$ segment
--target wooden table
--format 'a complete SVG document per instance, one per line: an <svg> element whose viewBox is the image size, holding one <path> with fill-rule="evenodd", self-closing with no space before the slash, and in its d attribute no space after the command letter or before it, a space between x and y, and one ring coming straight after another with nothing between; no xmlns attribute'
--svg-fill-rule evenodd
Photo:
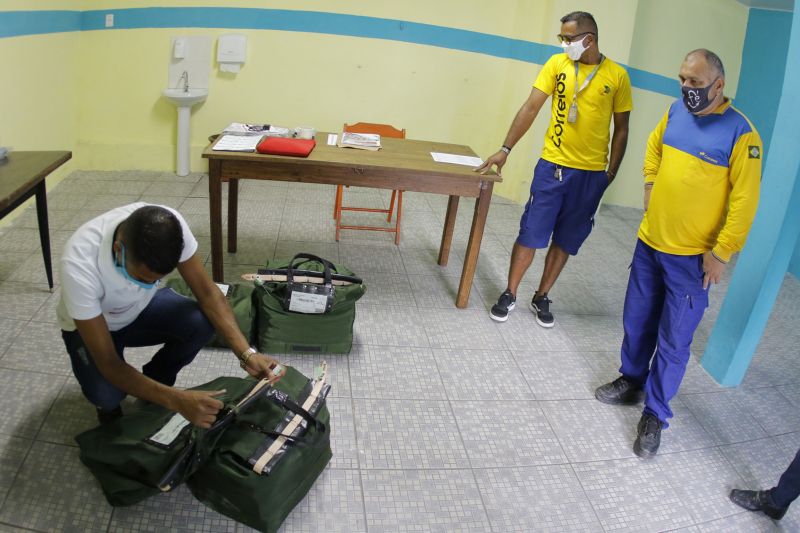
<svg viewBox="0 0 800 533"><path fill-rule="evenodd" d="M0 160L0 220L19 206L29 198L35 194L38 224L41 245L49 287L53 289L53 280L50 247L45 178L54 170L73 157L70 151L11 151L6 159Z"/></svg>
<svg viewBox="0 0 800 533"><path fill-rule="evenodd" d="M456 302L456 307L463 308L467 306L494 184L502 179L495 174L479 175L467 166L434 162L430 152L440 152L459 155L476 156L468 146L406 139L383 138L381 151L346 149L326 145L327 133L320 132L316 134L317 145L308 158L276 156L253 153L212 151L213 143L204 150L203 157L209 159L209 191L211 236L212 278L218 282L223 282L223 264L221 202L221 182L228 179L228 252L236 253L237 244L238 180L252 179L356 186L444 194L449 197L438 260L439 265L447 265L460 196L476 198L472 224ZM357 270L358 265L348 265Z"/></svg>

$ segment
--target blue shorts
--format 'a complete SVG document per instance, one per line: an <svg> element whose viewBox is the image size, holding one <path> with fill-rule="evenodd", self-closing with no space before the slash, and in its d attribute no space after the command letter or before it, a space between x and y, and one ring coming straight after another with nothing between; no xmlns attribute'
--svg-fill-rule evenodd
<svg viewBox="0 0 800 533"><path fill-rule="evenodd" d="M594 223L594 216L602 196L609 184L606 171L588 171L565 167L540 159L535 167L530 197L520 222L520 231L516 243L529 248L545 248L549 245L551 236L554 243L571 255L575 255L591 231ZM557 178L557 169L560 169L561 179Z"/></svg>

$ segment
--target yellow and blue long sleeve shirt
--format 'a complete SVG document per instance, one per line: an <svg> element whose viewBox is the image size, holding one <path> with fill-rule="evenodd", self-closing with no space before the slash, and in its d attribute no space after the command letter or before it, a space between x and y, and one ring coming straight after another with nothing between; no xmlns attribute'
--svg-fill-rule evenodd
<svg viewBox="0 0 800 533"><path fill-rule="evenodd" d="M698 116L688 112L680 99L672 104L648 139L644 168L645 183L653 183L649 205L638 232L638 237L651 247L663 252L678 255L694 255L712 251L717 257L726 262L743 247L757 208L760 187L762 142L757 131L747 118L727 101L710 115Z"/></svg>

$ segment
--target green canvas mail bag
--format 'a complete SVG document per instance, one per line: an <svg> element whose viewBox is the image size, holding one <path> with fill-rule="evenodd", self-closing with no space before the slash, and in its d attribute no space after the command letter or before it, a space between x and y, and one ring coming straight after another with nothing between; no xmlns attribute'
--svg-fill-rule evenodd
<svg viewBox="0 0 800 533"><path fill-rule="evenodd" d="M353 272L346 268L310 254L300 253L290 260L280 259L269 261L256 278L255 300L257 304L257 328L258 348L263 352L272 353L305 352L347 353L351 350L357 301L366 291L365 285Z"/></svg>
<svg viewBox="0 0 800 533"><path fill-rule="evenodd" d="M329 389L324 362L314 379L310 379L289 366L283 378L257 400L255 407L242 413L218 441L209 459L187 480L187 485L196 497L214 510L261 531L275 532L295 506L303 499L332 457L330 445L330 416L325 402Z"/></svg>
<svg viewBox="0 0 800 533"><path fill-rule="evenodd" d="M238 325L249 344L253 344L256 338L255 334L256 320L256 307L253 300L255 286L251 283L235 283L225 284L217 283L217 285L224 294L230 305ZM182 278L173 278L166 281L166 287L170 288L178 294L194 299L191 290ZM227 342L216 333L208 345L214 347L229 348Z"/></svg>
<svg viewBox="0 0 800 533"><path fill-rule="evenodd" d="M271 389L266 379L259 381L252 378L221 377L192 390L227 390L224 394L217 397L226 405L210 429L202 429L192 425L179 414L155 404L147 404L115 420L77 435L75 439L80 447L80 459L92 472L98 480L109 503L115 506L131 505L159 492L172 490L189 476L207 459L219 439L241 413L253 407L255 401Z"/></svg>

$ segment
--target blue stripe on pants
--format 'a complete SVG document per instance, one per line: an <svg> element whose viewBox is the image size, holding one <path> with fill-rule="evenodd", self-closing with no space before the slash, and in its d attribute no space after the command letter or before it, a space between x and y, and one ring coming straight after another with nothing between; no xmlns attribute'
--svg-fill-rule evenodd
<svg viewBox="0 0 800 533"><path fill-rule="evenodd" d="M654 415L668 427L667 421L673 414L668 404L678 391L690 356L690 347L694 333L708 304L708 291L703 289L702 255L681 256L660 252L638 240L633 257L623 312L624 339L621 350L621 374L633 382L644 385L646 396L644 412Z"/></svg>

